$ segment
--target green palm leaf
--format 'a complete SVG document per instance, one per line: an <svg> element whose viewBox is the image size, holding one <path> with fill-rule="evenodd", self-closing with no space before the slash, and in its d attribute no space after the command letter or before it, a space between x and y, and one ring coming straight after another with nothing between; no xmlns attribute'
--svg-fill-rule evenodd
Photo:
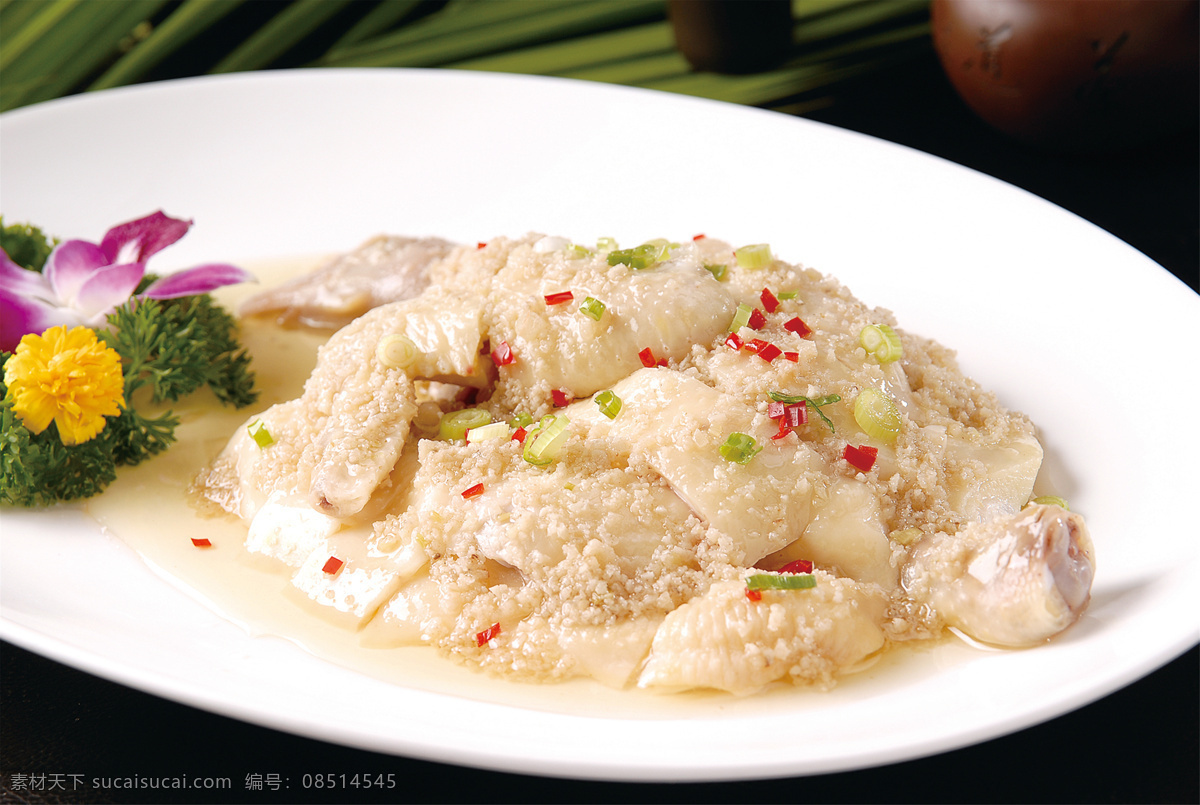
<svg viewBox="0 0 1200 805"><path fill-rule="evenodd" d="M77 92L187 75L310 65L322 67L437 67L560 76L643 87L799 112L832 102L841 86L929 51L927 0L793 0L793 47L788 58L776 68L751 75L721 75L693 70L676 49L664 0L289 0L0 0L0 111Z"/></svg>

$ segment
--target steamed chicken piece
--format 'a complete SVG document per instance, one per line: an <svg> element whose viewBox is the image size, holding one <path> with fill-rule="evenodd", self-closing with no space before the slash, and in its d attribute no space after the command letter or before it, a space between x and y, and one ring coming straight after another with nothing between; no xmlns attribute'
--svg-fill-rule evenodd
<svg viewBox="0 0 1200 805"><path fill-rule="evenodd" d="M593 400L578 402L567 411L581 424L590 428L589 437L610 439L624 455L647 464L660 474L705 523L734 542L743 552L743 563L749 565L795 541L808 523L812 486L810 476L816 473L816 459L808 447L794 440L781 444L770 440L776 425L737 399L713 389L698 380L664 368L643 368L615 385L612 390L623 401L621 414L612 421L601 414ZM743 464L728 461L719 451L724 441L733 433L753 434L764 449L753 461Z"/></svg>
<svg viewBox="0 0 1200 805"><path fill-rule="evenodd" d="M305 397L311 399L322 415L320 427L311 445L314 455L308 495L309 503L318 510L339 517L352 516L361 510L398 461L408 435L409 425L417 410L412 380L402 371L374 361L358 362L345 361L325 362L342 370L337 372L315 372L306 387Z"/></svg>
<svg viewBox="0 0 1200 805"><path fill-rule="evenodd" d="M401 645L425 640L451 650L473 649L474 634L497 622L505 635L488 648L488 660L505 657L518 666L545 674L572 674L581 666L611 684L625 684L645 656L656 625L668 611L709 585L699 558L713 539L691 511L654 472L627 467L602 439L590 440L563 454L552 468L537 468L523 461L521 444L501 438L470 445L423 441L415 486L420 490L406 510L387 519L379 533L397 542L422 545L431 559L428 574L419 574L399 589L367 631L374 645ZM477 483L483 487L464 497Z"/></svg>
<svg viewBox="0 0 1200 805"><path fill-rule="evenodd" d="M664 483L626 468L600 445L593 445L593 456L575 462L565 458L554 473L530 466L517 456L519 445L496 441L461 447L423 448L421 468L413 482L421 491L413 500L397 528L402 540L422 528L417 524L432 517L453 517L456 525L437 543L440 548L459 556L475 553L519 572L523 578L545 580L550 568L563 562L567 546L599 541L622 574L635 575L652 562L655 552L670 545L669 539L695 527L688 506ZM465 500L461 492L481 482L483 490ZM484 464L476 463L488 453L498 454ZM497 474L496 467L505 467L508 471Z"/></svg>
<svg viewBox="0 0 1200 805"><path fill-rule="evenodd" d="M903 586L915 600L927 602L945 623L982 642L1011 647L1029 646L1049 639L1075 622L1086 607L1095 570L1093 545L1081 516L1056 506L1033 504L1015 515L970 524L956 535L938 534L920 541L903 572Z"/></svg>
<svg viewBox="0 0 1200 805"><path fill-rule="evenodd" d="M417 409L414 379L455 381L464 385L486 385L490 367L479 354L482 338L480 300L432 291L414 299L377 308L336 333L319 353L317 366L305 387L302 404L314 407L324 416L310 446L315 457L309 493L311 503L320 510L341 518L358 513L396 464ZM403 336L416 348L401 365L382 353L381 344L388 335Z"/></svg>
<svg viewBox="0 0 1200 805"><path fill-rule="evenodd" d="M416 472L416 444L411 443L387 482L388 494L372 502L367 515L351 519L336 518L313 509L303 494L276 489L267 499L256 504L249 519L246 550L275 560L292 569L287 594L326 617L358 629L370 619L401 585L419 571L428 559L422 550L387 539L371 522L383 506L405 507L412 492L412 479ZM245 454L272 455L251 442ZM332 573L326 570L332 557L340 564Z"/></svg>
<svg viewBox="0 0 1200 805"><path fill-rule="evenodd" d="M411 567L394 562L370 548L369 529L360 528L337 531L317 546L292 574L286 594L310 607L322 617L342 623L356 629L374 617L377 611L414 572ZM340 564L332 570L331 562Z"/></svg>
<svg viewBox="0 0 1200 805"><path fill-rule="evenodd" d="M950 504L969 519L982 521L1016 513L1031 497L1035 481L1043 460L1043 449L1032 433L1018 433L1011 438L990 442L969 442L963 439L952 440L947 444L945 457L956 470L950 479L951 493Z"/></svg>
<svg viewBox="0 0 1200 805"><path fill-rule="evenodd" d="M428 287L430 280L429 267L450 253L455 245L439 238L414 238L390 236L378 236L367 241L357 249L334 259L318 270L256 295L243 304L240 313L249 316L269 316L281 324L320 328L342 327L371 309L392 302L415 298Z"/></svg>
<svg viewBox="0 0 1200 805"><path fill-rule="evenodd" d="M249 526L245 547L251 553L265 556L292 568L285 594L310 606L323 616L355 628L366 622L416 568L400 563L372 548L371 529L368 525L351 526L314 510L303 501L276 492L258 510ZM331 560L336 564L336 571L329 571Z"/></svg>
<svg viewBox="0 0 1200 805"><path fill-rule="evenodd" d="M817 586L804 590L765 590L760 601L748 600L743 579L718 582L707 592L670 613L654 637L651 654L637 682L640 687L693 688L714 688L738 694L752 693L771 682L786 677L805 682L829 682L836 671L852 667L883 647L885 638L880 626L887 600L877 588L817 570Z"/></svg>
<svg viewBox="0 0 1200 805"><path fill-rule="evenodd" d="M643 366L639 353L648 348L656 360L678 360L687 355L695 343L708 344L726 329L736 306L725 287L703 265L701 251L690 244L674 250L669 259L650 270L634 270L623 264L609 265L604 254L579 257L563 250L541 251L539 245L545 240L528 238L512 245L503 268L496 274L487 305L491 344L507 343L517 360L501 369L501 382L505 387L563 389L580 398L606 388ZM579 312L580 305L589 297L605 305L599 321ZM569 291L573 298L568 302L549 304L547 298Z"/></svg>
<svg viewBox="0 0 1200 805"><path fill-rule="evenodd" d="M533 237L514 243L499 239L488 248L509 255L491 283L502 291L447 290L436 285L417 298L376 308L340 330L320 352L317 367L305 389L305 405L314 406L326 416L312 445L316 455L309 496L317 509L342 518L357 513L395 463L416 410L412 379L432 380L482 388L491 384L494 368L482 351L484 341L507 323L516 328L511 345L521 358L509 367L504 382L524 388L533 382L524 375L536 371L540 382L581 394L602 388L640 365L638 345L649 344L665 357L685 354L695 339L711 340L727 321L733 304L711 274L693 261L681 260L639 275L622 265L608 266L603 256L572 260L563 253L536 252ZM584 294L594 288L612 306L600 323L577 312L562 317L546 303L543 285L561 280ZM388 366L378 354L382 340L395 335L406 337L416 351L411 364ZM458 277L486 277L487 265L471 265L490 256L465 254L461 271L440 267L430 270ZM673 300L674 316L659 315L656 305L634 304L634 298ZM515 300L533 300L527 309L514 308Z"/></svg>
<svg viewBox="0 0 1200 805"><path fill-rule="evenodd" d="M454 249L422 270L430 285L413 299L380 305L342 329L324 349L303 396L260 415L277 442L265 451L244 435L235 436L206 476L206 494L251 523L249 546L292 567L295 594L361 626L372 645L431 644L458 658L517 678L546 681L587 674L608 684L750 692L777 679L823 683L869 658L886 641L933 633L947 624L988 642L1021 646L1067 627L1085 604L1091 579L1091 549L1080 519L1024 518L1042 453L1030 423L963 376L945 348L901 331L903 359L882 366L857 344L866 324L895 322L889 311L867 308L834 280L777 260L763 268L742 269L730 245L706 238L679 246L653 268L637 269L573 248L563 239L531 235ZM562 411L571 421L563 451L547 468L526 463L519 443L503 439L465 444L435 439L437 414L460 406L463 394L419 395L427 380L472 393L495 420L551 411L551 391L564 390L578 399ZM746 598L744 578L754 568L779 569L797 558L815 562L817 585L813 589L764 591L761 602ZM893 442L870 437L853 417L853 401L867 387L888 395L901 413L900 433ZM766 407L771 392L841 397L792 433L779 433ZM789 357L773 360L726 344L724 335L738 303L766 309L765 322L737 335L778 345ZM750 435L761 450L744 464L723 457L719 447L734 432ZM332 549L351 556L340 584L313 571ZM860 471L843 457L848 444L878 449L872 468ZM588 396L608 388L622 401L621 412L610 420ZM605 304L599 321L579 310L587 296ZM669 367L644 368L639 353L646 349ZM913 545L891 538L901 529L926 535ZM802 335L784 325L801 316L813 332ZM393 353L382 346L398 336L410 347ZM787 295L771 310L764 288Z"/></svg>
<svg viewBox="0 0 1200 805"><path fill-rule="evenodd" d="M244 428L239 428L214 462L196 482L206 498L245 519L252 518L271 495L278 493L303 500L323 514L340 519L360 515L373 497L382 486L391 493L396 488L385 483L392 474L408 436L410 423L418 410L413 380L402 370L379 361L373 351L365 355L350 326L340 331L320 350L317 367L307 381L301 398L272 406L251 420L258 420L273 440L268 451L259 447Z"/></svg>
<svg viewBox="0 0 1200 805"><path fill-rule="evenodd" d="M834 481L814 500L811 517L799 538L761 563L765 568L778 568L797 560L809 560L820 566L836 569L841 575L879 585L886 590L894 588L898 581L898 567L893 560L896 548L889 538L877 497L866 484L856 479L841 478Z"/></svg>

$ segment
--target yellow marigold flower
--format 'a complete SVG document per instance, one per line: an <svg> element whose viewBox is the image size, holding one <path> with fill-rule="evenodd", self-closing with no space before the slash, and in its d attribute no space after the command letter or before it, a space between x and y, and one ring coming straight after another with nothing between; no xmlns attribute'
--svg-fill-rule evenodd
<svg viewBox="0 0 1200 805"><path fill-rule="evenodd" d="M28 334L23 336L14 353L5 364L4 379L15 412L30 431L37 435L55 421L62 444L73 445L88 441L103 430L106 416L117 416L124 405L124 381L119 354L98 341L93 330L79 325L69 330L65 325L47 329L42 335Z"/></svg>

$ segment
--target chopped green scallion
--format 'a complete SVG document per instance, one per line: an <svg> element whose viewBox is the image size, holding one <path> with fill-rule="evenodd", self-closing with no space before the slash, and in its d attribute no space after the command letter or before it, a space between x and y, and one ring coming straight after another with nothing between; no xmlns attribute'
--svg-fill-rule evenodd
<svg viewBox="0 0 1200 805"><path fill-rule="evenodd" d="M838 402L841 400L840 395L835 394L831 394L820 397L809 399L808 403L819 408L819 407Z"/></svg>
<svg viewBox="0 0 1200 805"><path fill-rule="evenodd" d="M546 415L537 427L529 431L524 443L523 454L524 460L537 466L548 466L559 455L568 435L569 419L564 415Z"/></svg>
<svg viewBox="0 0 1200 805"><path fill-rule="evenodd" d="M404 369L412 365L420 354L415 343L405 335L397 333L392 333L381 338L377 344L376 357L382 364L390 368L397 368Z"/></svg>
<svg viewBox="0 0 1200 805"><path fill-rule="evenodd" d="M519 412L509 421L509 425L514 428L523 428L532 424L534 420L531 415L525 412Z"/></svg>
<svg viewBox="0 0 1200 805"><path fill-rule="evenodd" d="M604 303L590 296L585 298L579 309L584 314L597 321L600 321L606 308Z"/></svg>
<svg viewBox="0 0 1200 805"><path fill-rule="evenodd" d="M793 299L798 297L800 292L797 290L791 290L787 291L782 291L778 293L778 299L782 301L789 300Z"/></svg>
<svg viewBox="0 0 1200 805"><path fill-rule="evenodd" d="M721 455L728 460L740 464L748 464L761 450L754 438L745 433L735 432L730 434L726 441L720 448Z"/></svg>
<svg viewBox="0 0 1200 805"><path fill-rule="evenodd" d="M755 308L747 304L743 303L738 305L734 316L728 328L728 332L736 332L743 327L747 326Z"/></svg>
<svg viewBox="0 0 1200 805"><path fill-rule="evenodd" d="M860 428L870 437L886 443L894 442L900 430L901 421L898 409L893 401L885 394L873 388L866 388L861 391L855 401L853 415Z"/></svg>
<svg viewBox="0 0 1200 805"><path fill-rule="evenodd" d="M748 590L759 590L770 589L787 590L808 589L816 586L816 577L811 574L786 574L782 575L766 574L755 574L746 578L746 585Z"/></svg>
<svg viewBox="0 0 1200 805"><path fill-rule="evenodd" d="M622 402L618 396L611 390L606 390L599 393L595 396L595 401L599 407L601 413L611 420L616 418L622 407Z"/></svg>
<svg viewBox="0 0 1200 805"><path fill-rule="evenodd" d="M481 427L491 422L491 417L487 412L481 409L470 408L444 414L439 423L439 437L446 440L458 440L465 439L468 431L472 429Z"/></svg>
<svg viewBox="0 0 1200 805"><path fill-rule="evenodd" d="M261 420L255 420L247 426L248 433L251 437L260 448L265 448L275 443L274 439Z"/></svg>
<svg viewBox="0 0 1200 805"><path fill-rule="evenodd" d="M648 243L629 249L611 251L607 257L608 265L613 266L620 264L626 265L635 270L650 268L662 260L665 251L663 247L656 244Z"/></svg>
<svg viewBox="0 0 1200 805"><path fill-rule="evenodd" d="M573 244L571 244L566 247L565 252L568 259L581 259L592 255L593 251L584 246Z"/></svg>
<svg viewBox="0 0 1200 805"><path fill-rule="evenodd" d="M1044 495L1032 499L1030 503L1042 505L1053 505L1069 511L1069 507L1067 501L1061 497L1053 495Z"/></svg>
<svg viewBox="0 0 1200 805"><path fill-rule="evenodd" d="M597 240L597 245L596 250L602 252L612 251L618 249L618 243L615 238L607 237L602 237Z"/></svg>
<svg viewBox="0 0 1200 805"><path fill-rule="evenodd" d="M509 427L507 423L503 422L495 422L469 429L465 435L466 440L470 443L475 443L491 439L504 438L509 438Z"/></svg>
<svg viewBox="0 0 1200 805"><path fill-rule="evenodd" d="M680 244L676 242L671 242L661 238L657 238L646 242L643 247L652 247L657 250L659 261L668 259L672 250L679 248Z"/></svg>
<svg viewBox="0 0 1200 805"><path fill-rule="evenodd" d="M704 264L703 268L711 273L716 280L721 281L726 277L728 268L726 264Z"/></svg>
<svg viewBox="0 0 1200 805"><path fill-rule="evenodd" d="M915 527L892 531L889 535L889 539L898 544L904 546L908 546L923 536L922 529Z"/></svg>
<svg viewBox="0 0 1200 805"><path fill-rule="evenodd" d="M744 268L753 269L763 268L771 264L774 259L769 245L764 243L744 246L736 250L735 255L739 266Z"/></svg>
<svg viewBox="0 0 1200 805"><path fill-rule="evenodd" d="M868 325L861 330L859 340L860 344L867 353L874 356L881 365L893 362L903 357L903 348L899 337L889 325L881 324L879 325Z"/></svg>

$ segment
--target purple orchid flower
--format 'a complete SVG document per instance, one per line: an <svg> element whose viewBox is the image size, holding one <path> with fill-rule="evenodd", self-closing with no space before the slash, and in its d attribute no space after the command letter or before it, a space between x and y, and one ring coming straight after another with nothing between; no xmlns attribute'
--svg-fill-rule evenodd
<svg viewBox="0 0 1200 805"><path fill-rule="evenodd" d="M12 352L24 334L41 332L56 325L102 327L108 314L129 299L145 275L147 258L182 238L193 222L170 218L160 211L109 229L99 244L81 240L64 241L51 252L41 273L20 267L0 249L0 349ZM151 283L139 297L167 299L209 292L222 286L253 280L253 276L241 269L229 264L204 264L166 276Z"/></svg>

